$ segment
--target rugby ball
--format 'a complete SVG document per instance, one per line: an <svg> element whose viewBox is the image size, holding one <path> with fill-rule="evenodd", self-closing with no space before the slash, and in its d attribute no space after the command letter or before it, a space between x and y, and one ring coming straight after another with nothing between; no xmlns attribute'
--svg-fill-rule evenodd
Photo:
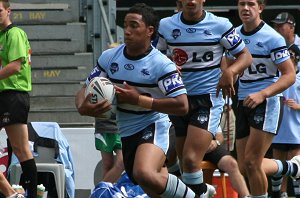
<svg viewBox="0 0 300 198"><path fill-rule="evenodd" d="M92 93L92 98L91 96L90 102L94 104L102 100L107 99L112 105L112 109L102 114L99 118L103 118L108 119L114 116L116 107L115 100L115 90L114 86L109 79L108 79L104 77L96 77L92 79L89 84L86 88L85 92L85 96L86 96L90 93Z"/></svg>

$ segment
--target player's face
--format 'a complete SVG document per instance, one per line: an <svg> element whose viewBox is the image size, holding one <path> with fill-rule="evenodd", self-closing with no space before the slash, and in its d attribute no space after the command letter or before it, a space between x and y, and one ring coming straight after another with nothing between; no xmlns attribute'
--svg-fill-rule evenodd
<svg viewBox="0 0 300 198"><path fill-rule="evenodd" d="M1 29L5 28L10 20L9 18L10 12L10 8L7 8L7 9L3 6L3 2L0 2L0 23Z"/></svg>
<svg viewBox="0 0 300 198"><path fill-rule="evenodd" d="M127 47L130 48L139 48L149 44L151 40L151 35L153 34L154 28L151 26L146 26L145 22L142 20L142 16L138 14L132 13L130 13L125 16L124 23L124 41Z"/></svg>
<svg viewBox="0 0 300 198"><path fill-rule="evenodd" d="M188 20L190 20L194 18L197 19L202 16L203 4L206 1L204 0L180 0L182 5L182 10L184 13L184 17Z"/></svg>
<svg viewBox="0 0 300 198"><path fill-rule="evenodd" d="M284 38L288 38L290 34L293 34L293 26L287 23L282 23L284 24L274 24L274 29L280 33Z"/></svg>
<svg viewBox="0 0 300 198"><path fill-rule="evenodd" d="M263 6L259 4L258 4L257 0L239 0L238 3L238 8L239 16L243 23L250 23L255 21L259 19L260 19L260 14L261 14L263 10Z"/></svg>

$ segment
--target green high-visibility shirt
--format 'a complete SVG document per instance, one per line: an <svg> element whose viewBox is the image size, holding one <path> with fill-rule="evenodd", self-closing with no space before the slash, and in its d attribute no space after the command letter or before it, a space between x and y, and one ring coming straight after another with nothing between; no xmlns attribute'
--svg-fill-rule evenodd
<svg viewBox="0 0 300 198"><path fill-rule="evenodd" d="M1 64L0 69L4 68L11 62L21 58L22 61L21 66L21 70L17 73L7 78L0 80L0 91L10 90L25 91L31 91L32 87L31 78L31 49L26 33L21 29L12 25L10 25L4 30L0 32L0 56Z"/></svg>

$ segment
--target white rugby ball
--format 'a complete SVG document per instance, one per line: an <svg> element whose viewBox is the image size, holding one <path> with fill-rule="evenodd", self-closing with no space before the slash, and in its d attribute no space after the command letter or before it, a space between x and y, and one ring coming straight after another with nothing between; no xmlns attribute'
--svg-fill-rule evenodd
<svg viewBox="0 0 300 198"><path fill-rule="evenodd" d="M90 93L92 93L92 98L91 96L90 102L94 104L102 100L107 99L112 105L112 109L102 114L99 118L103 118L107 119L112 117L113 116L114 116L116 108L115 99L115 90L114 86L109 79L108 79L104 77L96 77L92 79L89 84L86 88L85 92L85 96L86 96Z"/></svg>

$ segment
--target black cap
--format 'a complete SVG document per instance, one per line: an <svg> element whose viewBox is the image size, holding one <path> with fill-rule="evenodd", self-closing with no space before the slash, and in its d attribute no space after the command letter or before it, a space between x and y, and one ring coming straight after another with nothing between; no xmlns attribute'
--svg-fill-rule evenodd
<svg viewBox="0 0 300 198"><path fill-rule="evenodd" d="M278 24L282 24L286 23L290 24L294 26L296 25L295 19L290 13L286 12L281 12L283 13L279 13L274 20L272 20L273 23Z"/></svg>

